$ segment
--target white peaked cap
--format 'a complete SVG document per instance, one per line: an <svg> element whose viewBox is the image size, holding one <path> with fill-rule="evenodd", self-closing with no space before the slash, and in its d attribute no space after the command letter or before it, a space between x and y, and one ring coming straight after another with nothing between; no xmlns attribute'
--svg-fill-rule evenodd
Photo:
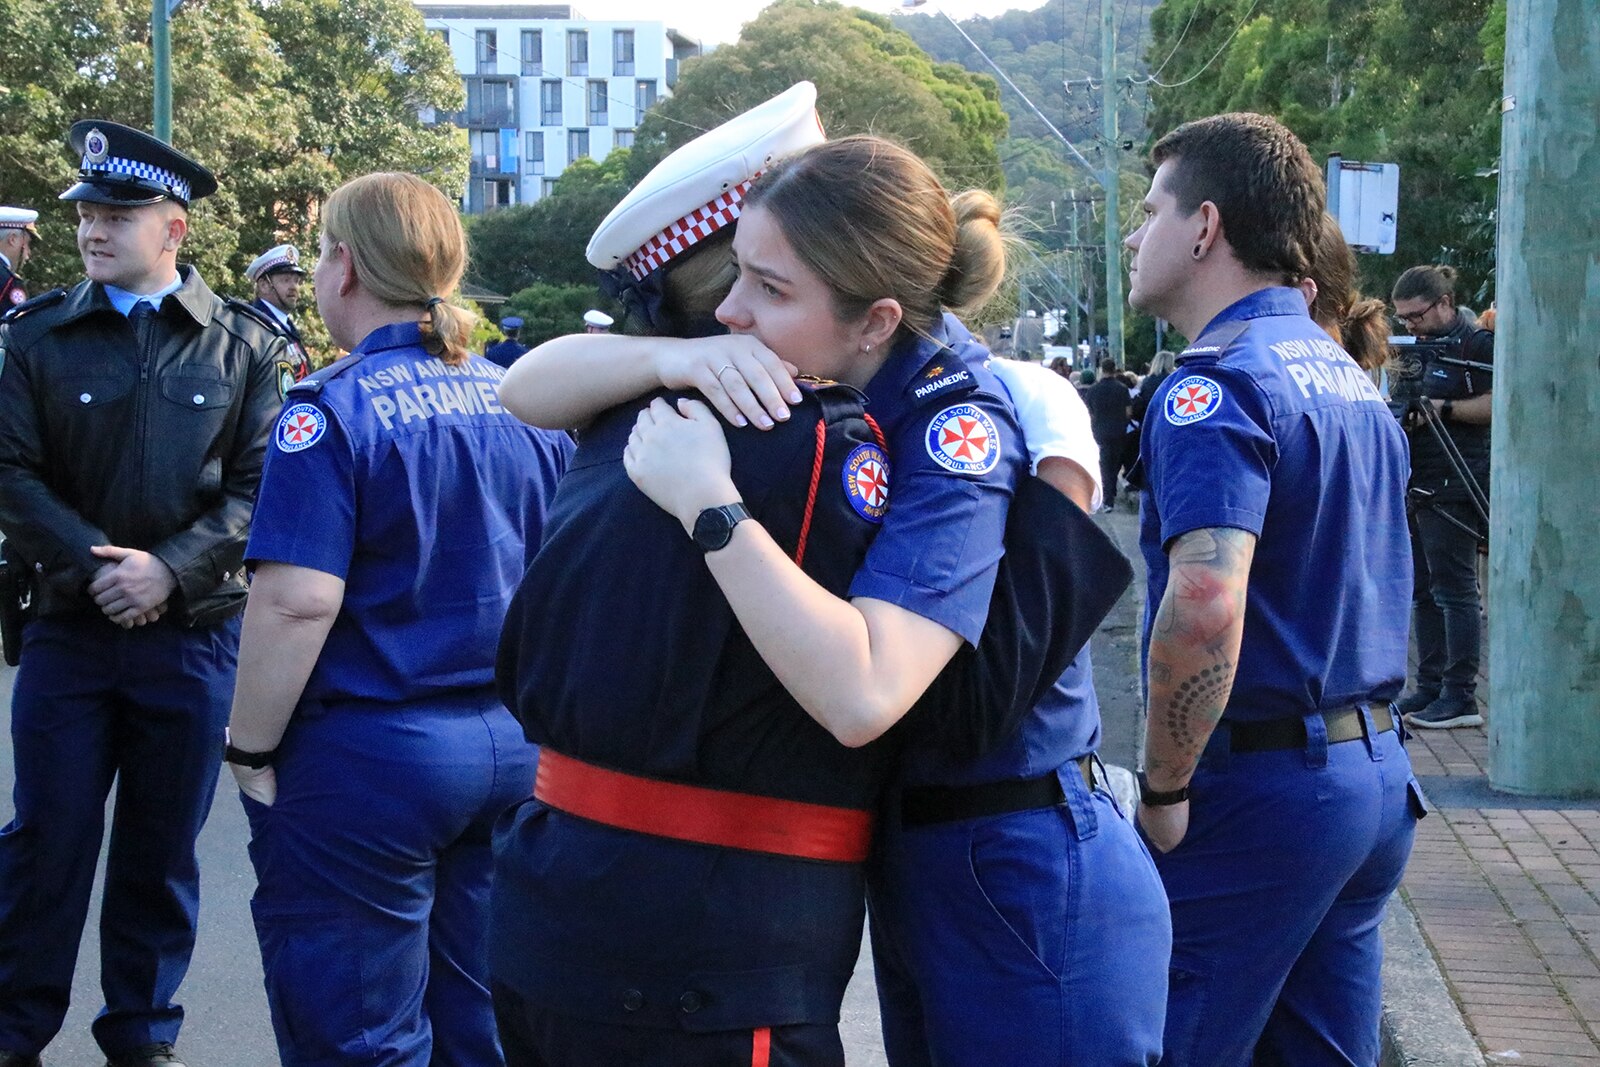
<svg viewBox="0 0 1600 1067"><path fill-rule="evenodd" d="M589 242L586 254L590 263L606 272L624 264L636 278L642 278L739 217L742 198L751 181L776 161L826 140L815 106L817 90L811 82L800 82L781 94L707 132L674 151L649 172L604 219Z"/></svg>
<svg viewBox="0 0 1600 1067"><path fill-rule="evenodd" d="M583 316L584 323L589 326L604 329L610 328L615 322L613 317L597 309L589 309Z"/></svg>
<svg viewBox="0 0 1600 1067"><path fill-rule="evenodd" d="M300 257L296 246L284 244L272 248L255 259L245 270L246 279L253 282L261 277L277 270L286 270L303 275L307 272L299 264Z"/></svg>

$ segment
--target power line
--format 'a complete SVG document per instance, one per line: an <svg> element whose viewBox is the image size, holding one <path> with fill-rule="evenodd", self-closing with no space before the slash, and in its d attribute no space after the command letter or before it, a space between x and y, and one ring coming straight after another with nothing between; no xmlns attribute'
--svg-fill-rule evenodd
<svg viewBox="0 0 1600 1067"><path fill-rule="evenodd" d="M1168 55L1158 68L1151 75L1152 80L1158 77L1170 62L1181 45L1194 21L1195 17L1205 0L1193 0L1188 19Z"/></svg>
<svg viewBox="0 0 1600 1067"><path fill-rule="evenodd" d="M1253 0L1245 14L1212 56L1201 68L1188 78L1172 84L1160 82L1155 75L1138 80L1138 84L1153 84L1159 87L1170 89L1181 87L1195 80L1209 68L1224 51L1248 20L1258 4L1260 0Z"/></svg>

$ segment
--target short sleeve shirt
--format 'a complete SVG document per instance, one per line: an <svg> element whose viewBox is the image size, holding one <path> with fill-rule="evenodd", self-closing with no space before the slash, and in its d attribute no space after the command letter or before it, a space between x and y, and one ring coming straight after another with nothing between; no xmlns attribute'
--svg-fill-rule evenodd
<svg viewBox="0 0 1600 1067"><path fill-rule="evenodd" d="M1169 578L1167 552L1175 539L1196 529L1223 527L1245 530L1258 538L1249 578L1243 648L1225 717L1244 720L1294 716L1397 695L1405 676L1411 565L1404 504L1409 467L1404 436L1370 379L1309 317L1298 290L1274 287L1247 296L1221 312L1179 358L1177 368L1156 392L1144 423L1141 457L1149 481L1141 516L1141 547L1148 566L1145 643Z"/></svg>
<svg viewBox="0 0 1600 1067"><path fill-rule="evenodd" d="M574 448L567 435L529 428L500 407L496 388L505 371L477 356L451 367L422 349L419 328L408 323L375 330L348 358L291 391L270 443L246 556L253 564L274 561L318 570L345 580L344 602L305 690L305 698L330 703L355 700L392 702L491 686L498 631L529 555L538 543L548 502Z"/></svg>
<svg viewBox="0 0 1600 1067"><path fill-rule="evenodd" d="M982 631L1001 554L1007 509L1016 482L1027 470L1027 451L1003 387L986 366L987 352L953 316L945 316L928 337L901 343L867 386L868 410L885 433L891 465L891 501L882 526L848 594L886 601L939 624L975 645Z"/></svg>

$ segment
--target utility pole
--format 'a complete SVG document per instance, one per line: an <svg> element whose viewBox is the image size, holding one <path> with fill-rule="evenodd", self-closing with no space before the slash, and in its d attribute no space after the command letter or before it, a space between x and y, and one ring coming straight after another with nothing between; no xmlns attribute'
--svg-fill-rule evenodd
<svg viewBox="0 0 1600 1067"><path fill-rule="evenodd" d="M1593 195L1593 177L1600 162L1593 131L1600 126L1600 26L1591 0L1510 0L1508 7L1499 198L1496 358L1492 419L1489 657L1490 661L1489 777L1492 788L1516 794L1600 795L1600 569L1593 565L1598 539L1590 485L1600 442L1595 400L1600 394L1595 338L1600 335L1600 199Z"/></svg>
<svg viewBox="0 0 1600 1067"><path fill-rule="evenodd" d="M151 27L153 79L154 83L153 134L158 139L170 145L172 118L170 23L172 14L183 0L152 0Z"/></svg>
<svg viewBox="0 0 1600 1067"><path fill-rule="evenodd" d="M1101 0L1102 34L1102 71L1103 167L1101 179L1105 194L1105 258L1108 355L1120 369L1125 366L1123 323L1123 285L1119 212L1120 169L1116 76L1116 31L1113 0Z"/></svg>
<svg viewBox="0 0 1600 1067"><path fill-rule="evenodd" d="M1081 335L1079 331L1080 317L1079 297L1081 268L1081 253L1077 246L1079 239L1078 193L1074 188L1071 192L1071 237L1068 243L1071 286L1070 316L1071 328L1070 342L1074 349L1072 358L1075 366L1077 358L1076 346Z"/></svg>

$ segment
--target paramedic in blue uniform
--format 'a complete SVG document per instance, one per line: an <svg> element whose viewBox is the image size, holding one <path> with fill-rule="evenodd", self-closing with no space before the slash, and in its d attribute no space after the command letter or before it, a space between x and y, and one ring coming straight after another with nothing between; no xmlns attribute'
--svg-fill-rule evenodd
<svg viewBox="0 0 1600 1067"><path fill-rule="evenodd" d="M254 287L255 295L251 304L277 325L289 340L288 357L280 366L280 387L285 394L294 383L303 380L311 371L310 355L293 317L301 302L300 290L307 272L301 267L299 250L293 244L282 244L269 249L257 257L246 267L245 277Z"/></svg>
<svg viewBox="0 0 1600 1067"><path fill-rule="evenodd" d="M37 211L9 206L0 206L0 314L29 299L19 274L32 253L32 243L38 239L38 231L35 224L38 216Z"/></svg>
<svg viewBox="0 0 1600 1067"><path fill-rule="evenodd" d="M334 340L351 354L293 389L272 437L247 558L255 567L226 756L244 794L258 887L252 901L273 1025L284 1067L339 1065L491 1065L501 1062L488 987L486 932L492 822L532 788L535 753L492 689L493 649L501 622L572 446L564 434L533 430L502 410L495 392L503 371L464 349L470 318L442 298L459 284L467 249L455 209L439 191L414 176L382 172L337 189L325 205L315 281L319 310Z"/></svg>
<svg viewBox="0 0 1600 1067"><path fill-rule="evenodd" d="M93 1023L94 1036L114 1067L172 1066L184 1010L173 1001L191 958L200 903L195 845L215 791L246 590L241 564L264 451L280 402L274 370L285 343L251 308L215 296L192 266L178 264L192 203L216 190L204 167L151 136L111 122L88 120L74 125L69 138L81 161L77 182L61 196L74 204L86 280L16 307L0 327L0 519L8 562L32 578L32 620L26 623L10 713L16 768L15 817L0 833L0 1065L30 1067L63 1024L103 835L106 798L115 780L116 796L100 922L100 975L106 1006Z"/></svg>
<svg viewBox="0 0 1600 1067"><path fill-rule="evenodd" d="M785 374L773 362L862 387L888 445L892 502L876 539L843 598L818 585L788 561L762 524L742 520L707 563L754 647L808 714L848 747L868 745L902 718L962 647L977 645L989 611L1009 508L1028 461L1004 387L985 366L989 355L945 308L976 308L990 296L1004 271L996 202L984 192L950 197L924 165L904 149L876 138L846 138L776 163L750 188L734 241L739 277L717 314L734 335L695 341L581 338L552 341L524 358L518 369L540 385L538 403L523 413L544 425L564 425L656 387L695 388L729 421L765 425L785 417ZM966 761L953 756L954 772L930 760L913 832L979 841L1005 894L1005 923L990 923L982 937L958 938L974 916L924 913L906 921L946 936L947 954L913 961L931 991L929 1011L959 1010L960 1017L907 1026L905 1063L937 1054L944 1062L1150 1062L1158 1052L1168 926L1154 869L1129 824L1090 778L1087 757L1098 727L1091 705L1067 698L1048 736L1026 737L986 768L999 790L969 789ZM723 430L705 404L656 402L641 415L625 460L632 480L688 530L739 495L729 480ZM1066 955L1069 886L1087 884L1083 907L1132 917L1132 934L1098 925ZM994 915L964 851L958 864L916 873ZM998 1027L1001 1036L975 1050L972 1036L991 1024L997 1002L1029 983L1044 988ZM1005 993L962 1003L936 971L974 969L969 990L1006 975ZM1111 948L1124 935L1154 960L1135 972ZM1097 1027L1084 986L1104 992L1104 1004L1128 998ZM1050 841L1052 862L1013 861ZM1063 1013L1086 1025L1063 1040ZM1074 855L1099 871L1068 870ZM1028 967L1039 949L1052 958L1042 967Z"/></svg>
<svg viewBox="0 0 1600 1067"><path fill-rule="evenodd" d="M520 332L525 322L520 316L507 316L500 321L503 338L485 348L484 357L503 368L509 369L512 365L528 348L520 342Z"/></svg>
<svg viewBox="0 0 1600 1067"><path fill-rule="evenodd" d="M1365 372L1309 318L1298 284L1316 245L1324 207L1322 174L1293 133L1264 116L1234 113L1185 124L1158 141L1143 225L1130 237L1132 306L1167 319L1193 341L1152 403L1141 455L1148 480L1140 537L1149 572L1145 645L1149 712L1140 819L1172 903L1174 942L1165 1062L1184 1066L1375 1064L1379 1053L1381 915L1403 872L1423 803L1390 704L1404 682L1411 567L1403 501L1409 465L1400 429Z"/></svg>

